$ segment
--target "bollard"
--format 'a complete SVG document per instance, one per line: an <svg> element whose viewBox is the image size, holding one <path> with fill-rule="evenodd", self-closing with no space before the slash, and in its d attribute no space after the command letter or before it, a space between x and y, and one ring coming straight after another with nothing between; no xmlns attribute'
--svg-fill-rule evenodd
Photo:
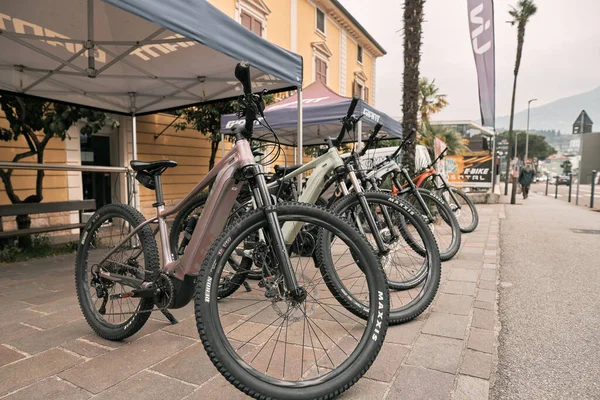
<svg viewBox="0 0 600 400"><path fill-rule="evenodd" d="M591 192L590 207L591 208L595 207L594 206L594 200L595 182L597 170L592 170Z"/></svg>
<svg viewBox="0 0 600 400"><path fill-rule="evenodd" d="M546 180L546 185L545 194L547 197L548 193L549 179L549 178L548 176Z"/></svg>
<svg viewBox="0 0 600 400"><path fill-rule="evenodd" d="M569 204L571 202L572 188L572 173L569 173L569 187L568 200Z"/></svg>
<svg viewBox="0 0 600 400"><path fill-rule="evenodd" d="M557 199L558 191L558 175L556 178L555 195L555 199Z"/></svg>

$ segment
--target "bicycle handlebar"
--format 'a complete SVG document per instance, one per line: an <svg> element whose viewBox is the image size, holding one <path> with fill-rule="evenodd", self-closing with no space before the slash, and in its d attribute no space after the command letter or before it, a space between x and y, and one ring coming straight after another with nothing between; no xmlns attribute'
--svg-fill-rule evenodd
<svg viewBox="0 0 600 400"><path fill-rule="evenodd" d="M360 152L360 156L361 156L365 155L367 150L373 142L378 133L383 126L382 124L378 123L374 128L372 133L369 137L365 145L361 150Z"/></svg>
<svg viewBox="0 0 600 400"><path fill-rule="evenodd" d="M390 158L394 159L403 148L408 141L416 131L417 130L413 128L411 131L402 142L396 150L390 157Z"/></svg>
<svg viewBox="0 0 600 400"><path fill-rule="evenodd" d="M428 169L434 166L437 161L442 158L447 151L448 149L448 147L446 147L440 154L440 155L433 160L429 165L427 168Z"/></svg>
<svg viewBox="0 0 600 400"><path fill-rule="evenodd" d="M342 127L340 132L337 138L336 139L336 144L342 143L341 142L346 132L346 130L352 129L352 126L348 123L351 118L354 112L359 99L358 95L354 95L350 104L347 114L342 120Z"/></svg>
<svg viewBox="0 0 600 400"><path fill-rule="evenodd" d="M244 93L245 101L245 129L247 135L250 136L252 133L254 121L256 120L256 111L253 102L255 101L252 92L250 69L250 64L246 61L242 61L236 65L235 72L235 76L242 84Z"/></svg>
<svg viewBox="0 0 600 400"><path fill-rule="evenodd" d="M248 94L252 93L251 87L250 68L250 64L246 61L242 61L236 65L235 72L235 77L241 82L243 86L244 94Z"/></svg>

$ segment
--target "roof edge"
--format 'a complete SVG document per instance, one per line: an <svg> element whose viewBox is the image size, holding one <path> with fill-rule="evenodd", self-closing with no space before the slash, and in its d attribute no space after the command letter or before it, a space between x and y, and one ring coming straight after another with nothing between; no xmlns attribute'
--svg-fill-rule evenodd
<svg viewBox="0 0 600 400"><path fill-rule="evenodd" d="M357 27L360 32L364 34L367 38L384 56L387 52L373 37L356 19L338 0L330 0L333 5L347 18Z"/></svg>

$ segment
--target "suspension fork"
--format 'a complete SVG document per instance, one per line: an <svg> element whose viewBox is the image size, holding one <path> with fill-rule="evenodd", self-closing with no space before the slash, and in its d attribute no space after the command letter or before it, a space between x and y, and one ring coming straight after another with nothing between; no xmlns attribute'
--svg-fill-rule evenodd
<svg viewBox="0 0 600 400"><path fill-rule="evenodd" d="M386 254L390 251L384 244L375 219L371 213L368 203L365 197L365 194L362 188L352 165L347 165L347 170L348 176L353 186L360 205L362 209L368 225L373 235L380 254ZM345 183L342 187L344 191Z"/></svg>
<svg viewBox="0 0 600 400"><path fill-rule="evenodd" d="M461 207L460 203L452 190L443 176L439 174L435 174L437 175L435 176L440 178L443 184L444 188L450 195L450 196L453 200L457 208L457 209L461 209Z"/></svg>
<svg viewBox="0 0 600 400"><path fill-rule="evenodd" d="M257 205L263 210L268 227L268 232L273 244L272 249L277 262L281 269L287 289L293 297L302 296L302 290L298 285L292 264L288 253L286 244L282 229L279 224L276 208L276 204L272 201L264 176L257 165L250 165L244 171L244 175L249 178Z"/></svg>
<svg viewBox="0 0 600 400"><path fill-rule="evenodd" d="M396 231L394 228L394 225L389 213L388 208L380 204L380 208L384 217L385 222L389 230L391 236L391 240L394 240L398 238L398 234L397 236ZM378 187L377 181L373 176L369 181L372 186L375 190L379 190L379 185Z"/></svg>
<svg viewBox="0 0 600 400"><path fill-rule="evenodd" d="M418 189L410 177L407 170L404 168L402 168L401 172L403 176L408 183L408 191L415 196L427 218L428 222L429 223L433 222L434 218L426 204ZM402 187L400 183L396 174L394 174L393 179L394 185L399 188Z"/></svg>

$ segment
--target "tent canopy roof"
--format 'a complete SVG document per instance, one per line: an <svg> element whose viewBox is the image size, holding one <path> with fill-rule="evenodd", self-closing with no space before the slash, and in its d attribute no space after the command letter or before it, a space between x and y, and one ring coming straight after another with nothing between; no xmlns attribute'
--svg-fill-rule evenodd
<svg viewBox="0 0 600 400"><path fill-rule="evenodd" d="M303 146L324 144L324 139L329 136L335 137L339 134L341 127L340 119L346 114L352 99L338 95L320 81L316 81L302 90L303 124ZM297 108L298 102L297 93L279 102L267 106L264 113L266 121L273 129L283 144L297 145L297 127L298 121ZM364 115L361 120L363 124L373 128L378 122L383 125L381 132L386 132L389 136L402 137L402 130L400 122L395 120L369 105L361 99L355 109L354 116ZM221 116L221 127L224 132L229 132L233 126L244 121L233 114ZM255 127L255 131L265 131L265 127L257 123ZM363 129L363 139L368 137L367 129ZM347 135L344 141L356 141Z"/></svg>
<svg viewBox="0 0 600 400"><path fill-rule="evenodd" d="M252 66L253 85L256 91L267 89L273 91L289 90L302 84L302 60L300 56L283 49L255 35L204 0L44 0L20 0L0 2L0 90L96 108L111 112L145 114L202 103L237 97L241 94L240 86L233 73L237 61L248 60Z"/></svg>

